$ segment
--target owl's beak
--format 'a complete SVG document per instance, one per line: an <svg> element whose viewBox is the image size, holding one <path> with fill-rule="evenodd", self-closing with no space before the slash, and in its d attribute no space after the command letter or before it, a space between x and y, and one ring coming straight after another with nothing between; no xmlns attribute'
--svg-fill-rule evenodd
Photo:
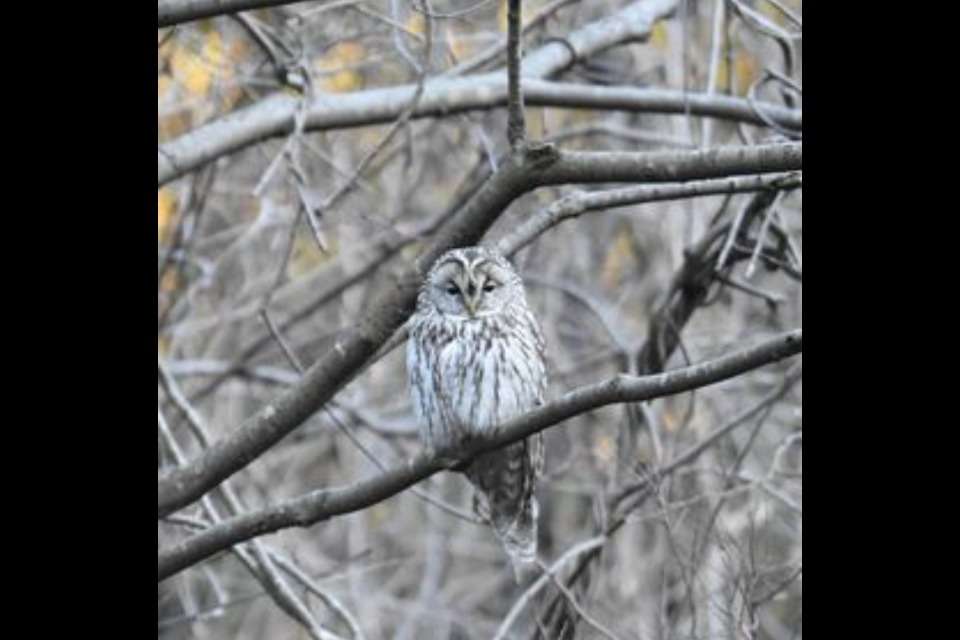
<svg viewBox="0 0 960 640"><path fill-rule="evenodd" d="M479 298L465 297L464 300L465 305L471 318L475 317L476 313L476 309L479 302Z"/></svg>

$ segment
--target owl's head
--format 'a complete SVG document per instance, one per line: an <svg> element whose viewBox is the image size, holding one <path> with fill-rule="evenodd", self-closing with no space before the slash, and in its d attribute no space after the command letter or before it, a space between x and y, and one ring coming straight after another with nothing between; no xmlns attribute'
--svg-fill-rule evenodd
<svg viewBox="0 0 960 640"><path fill-rule="evenodd" d="M422 301L432 305L442 314L466 319L479 318L501 312L518 298L523 299L522 282L507 260L502 255L488 248L477 246L450 250L435 261L426 277L421 296Z"/></svg>

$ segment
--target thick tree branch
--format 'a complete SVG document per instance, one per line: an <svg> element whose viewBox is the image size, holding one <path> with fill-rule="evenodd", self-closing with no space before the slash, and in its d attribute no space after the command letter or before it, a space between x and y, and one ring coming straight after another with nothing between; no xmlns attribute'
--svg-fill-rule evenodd
<svg viewBox="0 0 960 640"><path fill-rule="evenodd" d="M639 153L619 152L560 152L558 160L532 176L538 186L582 183L627 182L673 182L759 173L791 171L802 169L802 142L765 145L711 148L699 151L674 150Z"/></svg>
<svg viewBox="0 0 960 640"><path fill-rule="evenodd" d="M519 440L587 411L614 403L646 401L710 385L802 352L802 330L798 329L775 337L760 344L700 364L650 376L638 377L620 375L605 381L577 389L546 405L502 424L495 435L487 439L467 441L460 449L421 454L407 463L372 478L346 487L320 490L256 511L234 517L159 552L158 557L158 580L162 580L195 563L237 543L263 534L294 526L306 527L332 517L366 508L396 494L456 462L467 461L479 454Z"/></svg>
<svg viewBox="0 0 960 640"><path fill-rule="evenodd" d="M412 311L423 270L450 247L474 245L496 219L518 196L539 186L564 182L673 181L802 169L802 142L743 148L726 148L698 151L635 153L620 153L540 152L530 159L512 155L500 170L482 187L449 224L440 230L435 241L418 259L418 264L397 277L397 284L361 322L336 341L333 349L312 366L299 382L242 424L235 432L217 442L191 463L163 474L158 479L158 518L192 502L223 480L248 464L308 418L346 384L352 376L406 320Z"/></svg>
<svg viewBox="0 0 960 640"><path fill-rule="evenodd" d="M477 163L474 171L469 174L464 188L459 189L455 201L443 212L406 230L391 228L382 238L370 243L379 250L360 267L337 281L325 286L316 297L297 308L277 328L282 332L286 332L292 327L313 316L317 311L349 289L366 280L376 271L390 260L397 252L431 234L442 224L454 215L482 185L489 176L485 163ZM232 375L246 374L246 364L273 342L270 335L264 335L239 350L230 367L221 372L192 395L191 399L195 401L206 396Z"/></svg>
<svg viewBox="0 0 960 640"><path fill-rule="evenodd" d="M163 144L158 147L158 187L214 160L266 139L289 135L295 127L294 116L299 100L285 94L276 94L254 105L239 110ZM748 100L723 96L706 96L669 90L606 87L534 80L525 77L522 82L526 105L625 110L648 113L683 114L687 108L692 115L734 120L764 126L764 121ZM416 89L411 85L335 96L322 96L313 100L308 107L304 130L310 131L380 124L394 121L409 103ZM420 101L410 118L439 117L471 110L497 108L507 104L507 84L500 73L455 80L435 80L426 83ZM766 116L787 128L802 129L802 112L773 104L757 102L757 107Z"/></svg>
<svg viewBox="0 0 960 640"><path fill-rule="evenodd" d="M247 10L294 4L303 0L158 0L158 29L204 18L235 13Z"/></svg>
<svg viewBox="0 0 960 640"><path fill-rule="evenodd" d="M267 138L286 135L292 131L298 98L278 93L196 129L158 147L158 186L215 159ZM566 39L570 47L554 42L543 45L524 60L525 78L546 78L572 63L574 54L581 59L621 43L642 40L648 37L656 21L672 13L678 0L645 0L629 5L620 11L574 31ZM306 125L308 130L350 127L394 121L410 102L416 88L411 84L392 88L358 92L346 95L320 96L311 103ZM437 116L506 104L507 84L503 69L461 80L441 79L426 83L421 101L411 117ZM500 98L491 105L490 100L494 94Z"/></svg>
<svg viewBox="0 0 960 640"><path fill-rule="evenodd" d="M772 174L701 180L688 182L638 186L598 191L576 192L558 200L527 218L524 222L499 240L497 244L498 250L505 255L511 255L531 242L546 231L566 220L577 217L586 212L654 202L712 195L718 195L767 190L793 190L803 185L800 173L778 173Z"/></svg>

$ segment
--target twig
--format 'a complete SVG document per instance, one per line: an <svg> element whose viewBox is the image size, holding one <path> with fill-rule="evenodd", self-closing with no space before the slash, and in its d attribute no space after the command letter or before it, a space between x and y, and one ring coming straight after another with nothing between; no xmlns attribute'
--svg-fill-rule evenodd
<svg viewBox="0 0 960 640"><path fill-rule="evenodd" d="M753 82L748 89L746 96L747 101L753 111L764 124L788 139L802 139L802 131L789 129L779 123L767 113L766 107L761 104L757 98L757 91L758 87L765 83L765 75Z"/></svg>
<svg viewBox="0 0 960 640"><path fill-rule="evenodd" d="M527 65L522 79L525 106L544 106L628 111L637 113L683 114L686 109L692 116L711 117L766 126L772 121L792 131L802 129L802 111L775 104L720 95L709 97L672 90L628 87L605 87L583 84L538 80L531 76ZM299 100L279 94L246 108L235 119L211 122L158 146L158 187L211 161L269 138L287 135L293 128L293 116ZM312 103L305 131L311 131L394 122L409 104L416 87L407 85L338 95L335 103L317 100ZM420 101L410 118L438 117L475 110L487 110L504 106L507 101L507 87L502 78L491 73L482 76L448 80L432 79L427 85Z"/></svg>
<svg viewBox="0 0 960 640"><path fill-rule="evenodd" d="M167 363L169 372L176 376L216 376L231 370L242 376L268 384L288 386L295 384L300 377L286 368L266 365L257 366L237 367L232 363L225 361L202 359L175 360Z"/></svg>
<svg viewBox="0 0 960 640"><path fill-rule="evenodd" d="M726 15L725 8L727 0L714 0L715 2L712 31L712 40L707 82L705 95L710 96L716 93L719 75L721 53L725 46L725 31ZM706 119L703 124L703 132L701 140L701 147L706 147L712 145L713 119ZM728 66L728 77L733 75Z"/></svg>
<svg viewBox="0 0 960 640"><path fill-rule="evenodd" d="M186 172L226 154L273 136L284 135L290 131L297 100L281 94L270 96L225 118L213 121L158 147L158 186ZM584 56L620 43L642 40L648 37L655 21L672 12L678 0L638 0L619 11L570 33L567 38L577 55ZM336 114L338 127L392 121L407 109L417 88L408 85L383 89L377 89L339 96L335 107L321 100L310 113L310 130L323 129L325 117ZM487 109L491 100L506 102L506 88L501 72L456 81L441 79L430 83L423 102L411 115L420 117L462 111L455 102L480 100ZM556 43L548 43L525 58L525 76L544 78L560 70L574 59L566 47Z"/></svg>
<svg viewBox="0 0 960 640"><path fill-rule="evenodd" d="M733 147L706 151L630 153L580 153L555 151L547 166L530 163L509 163L484 184L420 256L416 264L398 277L397 284L368 313L366 318L336 340L332 348L311 367L298 384L282 393L224 438L186 466L161 475L158 479L158 518L195 500L224 479L244 467L304 421L339 391L412 313L423 271L447 248L476 242L509 204L523 193L539 186L577 181L590 182L630 181L637 180L657 182L791 170L802 167L802 142L778 145L763 145L745 149Z"/></svg>
<svg viewBox="0 0 960 640"><path fill-rule="evenodd" d="M658 483L653 489L662 513L663 524L667 534L667 541L670 551L677 563L683 584L687 594L687 598L691 608L689 637L697 638L697 611L695 606L693 577L691 576L692 570L689 563L683 560L676 537L662 493L662 486ZM658 478L659 474L653 474L654 479Z"/></svg>
<svg viewBox="0 0 960 640"><path fill-rule="evenodd" d="M457 518L475 524L485 525L486 522L469 513L455 507L440 499L436 498L414 486L410 488L412 493L426 502ZM388 467L380 461L378 457L364 445L340 419L329 408L324 407L324 411L337 427L366 458L372 462L383 472L387 471Z"/></svg>
<svg viewBox="0 0 960 640"><path fill-rule="evenodd" d="M745 272L745 276L747 279L751 278L755 270L758 257L765 240L767 231L771 220L774 216L774 212L782 198L783 192L777 192L772 201L765 209L762 223L754 244L754 248Z"/></svg>
<svg viewBox="0 0 960 640"><path fill-rule="evenodd" d="M430 71L430 63L433 47L432 24L428 18L425 30L425 38L424 61L413 95L406 107L374 148L367 153L358 165L350 178L345 182L317 208L317 215L328 210L336 205L342 197L352 191L356 182L373 160L389 143L402 128L406 126L417 107L423 94L426 78ZM428 0L420 0L425 6L429 6Z"/></svg>
<svg viewBox="0 0 960 640"><path fill-rule="evenodd" d="M174 26L174 27L168 30L160 39L158 43L158 49L162 48L172 37L177 31L178 27Z"/></svg>
<svg viewBox="0 0 960 640"><path fill-rule="evenodd" d="M238 546L233 549L271 596L279 607L306 627L311 636L318 640L332 640L337 637L325 630L315 620L308 607L297 598L283 578L278 574L268 553L268 549L258 540L253 540L250 545L254 558L250 558L248 553L242 548ZM204 448L209 445L209 437L202 419L185 398L175 380L161 360L158 359L158 374L164 389L181 411L185 413L196 438ZM241 513L241 503L227 480L220 487L230 515L236 516ZM165 437L177 464L183 464L185 457L170 434L162 415L158 409L158 416L161 432ZM222 521L208 495L203 497L202 505L212 525L216 525Z"/></svg>
<svg viewBox="0 0 960 640"><path fill-rule="evenodd" d="M751 603L754 607L761 605L770 600L779 593L785 589L802 574L802 566L798 566L795 570L769 592L763 596L752 600Z"/></svg>
<svg viewBox="0 0 960 640"><path fill-rule="evenodd" d="M661 477L693 462L705 451L740 425L782 398L802 376L802 367L794 367L788 373L780 385L757 403L742 412L720 427L711 432L697 443L672 459L670 463L658 469L655 474L656 477ZM638 483L623 488L613 498L613 505L621 503L626 497L647 486L647 480L643 480Z"/></svg>
<svg viewBox="0 0 960 640"><path fill-rule="evenodd" d="M527 437L588 410L614 403L644 401L712 384L802 352L802 329L774 337L758 345L701 364L651 376L635 377L620 375L609 380L577 389L551 402L502 424L488 438L472 440L457 448L421 454L407 463L346 487L318 490L300 497L276 503L257 512L246 512L158 552L158 580L162 580L216 552L246 539L291 526L308 526L318 521L371 506L448 467L471 459L483 452L492 450ZM709 444L709 440L668 465L668 470L693 461Z"/></svg>
<svg viewBox="0 0 960 640"><path fill-rule="evenodd" d="M622 355L628 353L633 342L632 338L617 317L610 310L610 304L598 298L591 293L569 282L558 280L533 273L523 272L523 281L533 284L556 290L561 292L582 306L598 319L608 337Z"/></svg>
<svg viewBox="0 0 960 640"><path fill-rule="evenodd" d="M379 248L378 253L358 269L348 274L338 281L326 287L312 300L291 314L278 328L283 332L312 316L327 304L348 290L365 280L399 251L433 231L456 211L455 206L439 215L425 221L406 233L392 228L384 238L374 240L371 244ZM191 400L195 401L206 396L232 375L245 372L245 364L258 354L272 342L271 336L267 335L259 338L242 349L231 365L223 370L211 381L191 396Z"/></svg>
<svg viewBox="0 0 960 640"><path fill-rule="evenodd" d="M615 634L601 623L587 613L588 612L580 606L574 595L555 575L542 561L537 560L538 565L549 577L554 586L559 590L578 614L582 618L602 635L610 640L620 640Z"/></svg>
<svg viewBox="0 0 960 640"><path fill-rule="evenodd" d="M158 28L214 16L234 13L254 9L292 4L300 0L158 0Z"/></svg>
<svg viewBox="0 0 960 640"><path fill-rule="evenodd" d="M406 46L401 35L401 31L409 34L419 39L423 39L420 35L410 31L406 27L399 19L399 13L400 9L399 0L390 0L390 9L393 15L393 19L388 21L391 26L394 45L418 76L422 72L422 68L410 53ZM356 5L357 10L361 10L362 5ZM364 8L361 11L365 13L368 9Z"/></svg>
<svg viewBox="0 0 960 640"><path fill-rule="evenodd" d="M249 17L241 13L230 14L230 18L238 22L247 32L257 44L266 54L274 70L275 77L281 82L286 82L286 70L287 66L268 36L264 34L255 22Z"/></svg>
<svg viewBox="0 0 960 640"><path fill-rule="evenodd" d="M548 582L550 577L571 559L602 546L607 540L607 536L598 536L572 546L565 552L535 581L526 589L516 601L498 628L493 640L503 640L518 616L531 600Z"/></svg>
<svg viewBox="0 0 960 640"><path fill-rule="evenodd" d="M254 593L237 596L230 600L213 607L197 611L193 613L158 620L158 631L183 624L190 623L219 616L218 611L222 612L225 609L244 604L267 595L266 591L262 589Z"/></svg>
<svg viewBox="0 0 960 640"><path fill-rule="evenodd" d="M745 473L740 473L738 477L759 487L770 496L778 500L791 511L800 516L803 514L801 505L800 505L787 495L777 489L765 478L756 478L749 474Z"/></svg>
<svg viewBox="0 0 960 640"><path fill-rule="evenodd" d="M283 338L279 330L273 321L266 307L262 307L260 310L261 317L267 326L271 336L277 342L288 361L295 370L302 376L305 370L299 359Z"/></svg>
<svg viewBox="0 0 960 640"><path fill-rule="evenodd" d="M505 51L507 47L507 41L505 38L499 42L471 59L462 62L444 72L444 76L453 77L463 75L474 71L490 62ZM540 9L523 24L522 33L525 34L530 30L546 20L562 7L581 0L555 0Z"/></svg>
<svg viewBox="0 0 960 640"><path fill-rule="evenodd" d="M507 137L512 151L516 153L524 146L526 137L523 93L520 84L522 46L520 30L521 18L521 0L508 0L507 20L508 24L507 55L508 94L507 107L508 116Z"/></svg>
<svg viewBox="0 0 960 640"><path fill-rule="evenodd" d="M251 559L246 551L238 546L232 549L248 568L280 608L305 627L315 640L333 640L337 637L326 632L314 619L311 612L295 596L264 554L262 542L254 539L250 544L256 560ZM160 432L178 465L183 464L185 457L172 435L162 414L158 409L158 423ZM208 496L203 497L202 506L213 526L222 521ZM166 379L165 387L169 393L177 387L160 362L159 367L162 379ZM226 483L224 493L231 510L236 511L236 498L226 489ZM199 428L199 433L206 437L201 424L197 423L195 427ZM182 395L177 391L178 396L182 399Z"/></svg>
<svg viewBox="0 0 960 640"><path fill-rule="evenodd" d="M724 245L716 262L716 270L722 272L727 265L727 261L737 239L749 225L756 214L768 207L775 197L775 193L768 191L760 192L751 197L738 212L726 237Z"/></svg>
<svg viewBox="0 0 960 640"><path fill-rule="evenodd" d="M347 624L355 640L364 640L365 637L356 619L339 601L327 592L322 590L312 578L290 560L276 551L270 551L271 558L279 567L297 580L310 592L319 598Z"/></svg>
<svg viewBox="0 0 960 640"><path fill-rule="evenodd" d="M386 471L387 467L378 458L373 452L369 450L335 414L325 405L322 410L336 426L367 459L374 463L381 471ZM279 331L270 318L265 309L261 312L273 338L277 341L288 360L301 377L305 370L297 357L284 340ZM412 492L422 499L454 516L475 524L484 524L482 521L463 511L429 495L413 486Z"/></svg>
<svg viewBox="0 0 960 640"><path fill-rule="evenodd" d="M576 192L557 201L532 215L516 229L501 238L497 243L498 249L506 255L511 255L549 229L568 219L574 218L588 211L603 210L646 203L701 196L781 189L794 189L802 184L800 176L796 172L720 179L712 179L682 183L640 186L589 192Z"/></svg>
<svg viewBox="0 0 960 640"><path fill-rule="evenodd" d="M437 13L425 7L417 7L416 4L413 5L415 10L430 18L437 19L446 19L459 18L479 10L490 4L494 0L479 0L477 3L459 11L444 13Z"/></svg>
<svg viewBox="0 0 960 640"><path fill-rule="evenodd" d="M790 42L801 38L801 33L791 33L783 29L771 21L754 9L746 5L740 0L727 0L731 3L736 12L741 16L746 24L761 32L775 39Z"/></svg>
<svg viewBox="0 0 960 640"><path fill-rule="evenodd" d="M718 271L714 271L714 278L733 288L763 299L771 309L776 309L778 305L784 302L785 298L778 294L772 294L748 284L727 276Z"/></svg>

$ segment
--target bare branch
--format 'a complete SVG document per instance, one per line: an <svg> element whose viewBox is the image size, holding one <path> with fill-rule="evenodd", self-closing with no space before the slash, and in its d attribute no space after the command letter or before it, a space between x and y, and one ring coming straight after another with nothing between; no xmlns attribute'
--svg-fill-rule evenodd
<svg viewBox="0 0 960 640"><path fill-rule="evenodd" d="M774 104L719 95L709 96L672 90L598 86L535 80L526 75L522 82L525 104L533 106L626 110L641 113L689 114L732 120L766 127L768 120L791 129L802 129L802 111ZM288 135L294 129L294 115L299 99L283 94L277 94L195 129L158 147L158 187L214 160L266 139ZM313 131L381 124L393 121L410 104L416 88L413 84L339 95L334 103L323 97L315 99L309 106L305 124L305 131ZM448 80L439 79L426 82L420 99L409 118L442 117L467 111L497 108L507 104L507 84L498 73L464 79Z"/></svg>
<svg viewBox="0 0 960 640"><path fill-rule="evenodd" d="M601 191L575 193L558 200L527 218L520 226L499 240L498 249L506 255L511 255L551 228L566 220L574 218L586 212L660 201L680 199L692 197L778 189L788 190L800 187L802 183L801 175L794 173L774 174L715 179L657 185L648 185Z"/></svg>
<svg viewBox="0 0 960 640"><path fill-rule="evenodd" d="M253 540L247 548L236 546L232 550L281 609L305 627L312 637L318 640L334 640L338 637L326 631L315 619L309 608L294 594L289 585L277 571L274 555L260 540ZM205 447L209 444L209 438L202 418L185 398L176 381L162 361L158 358L158 376L164 389L181 411L185 413L195 438ZM241 502L229 483L225 481L220 487L229 515L235 516L241 513ZM158 409L158 416L161 434L166 441L177 464L184 463L184 457ZM352 619L337 602L312 585L314 591L333 609L350 624L351 628L357 629ZM222 519L209 496L203 496L202 507L213 525L220 523ZM289 560L285 568L289 572L298 570Z"/></svg>
<svg viewBox="0 0 960 640"><path fill-rule="evenodd" d="M565 563L579 555L598 548L602 546L606 540L606 536L598 536L572 546L549 567L543 573L538 579L531 584L517 600L499 627L493 640L502 640L518 615L536 594L549 582L549 578L553 576Z"/></svg>
<svg viewBox="0 0 960 640"><path fill-rule="evenodd" d="M200 19L254 9L294 4L303 0L158 0L158 28L170 26Z"/></svg>
<svg viewBox="0 0 960 640"><path fill-rule="evenodd" d="M618 153L562 153L554 151L548 158L539 155L529 162L513 156L475 195L450 223L441 230L433 244L418 259L418 264L397 277L397 285L368 316L337 339L332 350L311 367L299 382L246 421L231 435L216 443L191 463L158 477L158 518L190 503L220 482L248 464L304 421L346 384L352 376L407 319L412 312L423 269L449 248L475 243L515 198L537 186L570 182L670 181L801 169L802 165L802 143L787 144L686 152Z"/></svg>
<svg viewBox="0 0 960 640"><path fill-rule="evenodd" d="M508 12L507 17L508 29L507 52L507 66L508 88L507 108L508 114L507 135L510 147L515 152L519 151L525 142L526 135L523 94L520 82L522 50L521 31L521 0L508 0Z"/></svg>
<svg viewBox="0 0 960 640"><path fill-rule="evenodd" d="M504 39L483 52L472 58L462 62L444 72L444 76L453 77L465 74L476 70L493 60L505 51L508 42ZM522 27L522 34L539 25L562 7L581 0L555 0L537 11Z"/></svg>
<svg viewBox="0 0 960 640"><path fill-rule="evenodd" d="M278 93L196 129L158 147L158 186L217 158L268 138L290 134L294 125L293 117L298 99ZM672 12L678 0L637 1L618 12L569 34L566 45L548 43L533 52L525 61L525 78L547 78L572 62L572 51L581 59L621 43L642 40L649 36L654 23ZM313 100L306 124L307 130L338 128L388 122L396 119L407 107L418 90L413 84L336 96L336 106L329 104L329 97L321 96ZM422 96L410 117L440 116L472 109L506 105L507 85L503 73L498 71L461 80L440 79L424 84Z"/></svg>
<svg viewBox="0 0 960 640"><path fill-rule="evenodd" d="M410 486L451 465L455 466L482 453L522 439L589 410L615 403L645 401L709 385L802 352L802 329L774 337L760 344L701 364L651 376L637 377L623 375L569 392L557 400L502 424L490 438L465 442L460 450L440 451L432 455L422 453L408 462L372 478L345 487L317 490L300 497L284 501L259 511L236 516L158 553L158 582L223 549L242 541L277 530L294 526L304 527L332 517L366 508L396 494ZM697 456L695 451L684 456Z"/></svg>
<svg viewBox="0 0 960 640"><path fill-rule="evenodd" d="M558 580L554 573L550 571L542 563L538 563L543 570L546 571L554 585L567 601L581 617L601 635L609 640L620 640L615 634L601 623L592 617L578 602L574 594L564 585L562 581Z"/></svg>
<svg viewBox="0 0 960 640"><path fill-rule="evenodd" d="M711 96L716 93L719 80L719 76L721 53L726 44L725 37L726 14L725 10L727 0L715 0L712 34L712 42L707 84L705 91L705 96ZM707 119L704 123L701 146L706 147L711 145L713 141L712 120Z"/></svg>

